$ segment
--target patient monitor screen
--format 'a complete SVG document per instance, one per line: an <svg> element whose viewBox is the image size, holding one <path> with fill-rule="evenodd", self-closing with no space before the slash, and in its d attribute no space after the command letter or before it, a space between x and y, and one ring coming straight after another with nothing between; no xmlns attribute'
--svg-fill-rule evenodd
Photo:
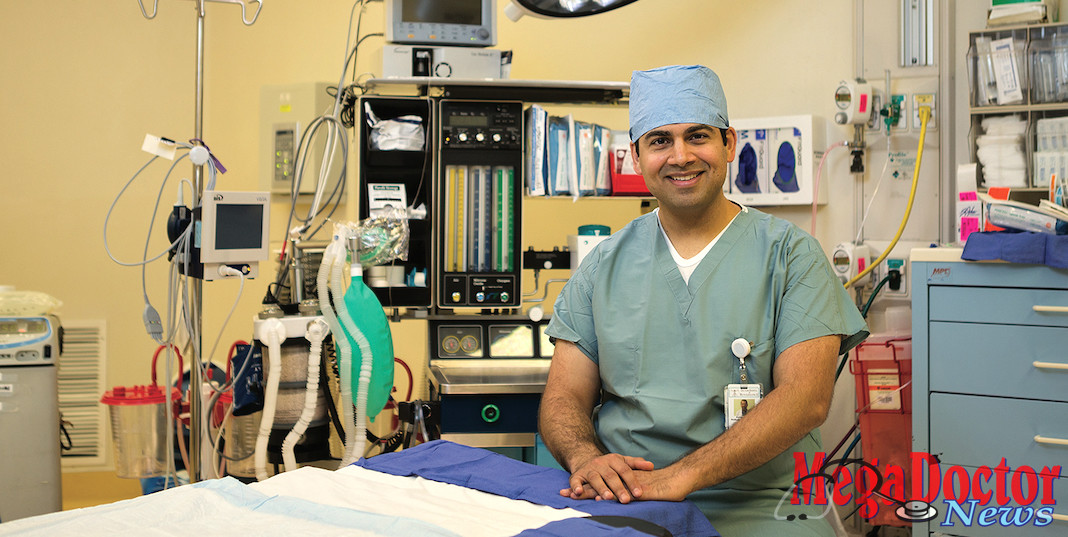
<svg viewBox="0 0 1068 537"><path fill-rule="evenodd" d="M263 216L264 206L259 204L218 204L216 210L215 248L219 250L246 249L256 249L261 247L261 243L264 220Z"/></svg>
<svg viewBox="0 0 1068 537"><path fill-rule="evenodd" d="M436 0L404 1L402 8L402 21L408 23L433 23L482 25L482 0L454 0L447 2Z"/></svg>

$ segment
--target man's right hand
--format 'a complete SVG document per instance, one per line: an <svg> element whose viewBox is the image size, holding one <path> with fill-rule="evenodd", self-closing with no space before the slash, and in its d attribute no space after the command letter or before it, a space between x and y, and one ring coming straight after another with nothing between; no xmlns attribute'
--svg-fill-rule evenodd
<svg viewBox="0 0 1068 537"><path fill-rule="evenodd" d="M617 500L625 504L641 498L642 492L641 484L635 470L650 471L654 469L654 464L640 457L632 457L611 453L593 458L576 466L569 480L570 488L561 489L560 494L573 499Z"/></svg>

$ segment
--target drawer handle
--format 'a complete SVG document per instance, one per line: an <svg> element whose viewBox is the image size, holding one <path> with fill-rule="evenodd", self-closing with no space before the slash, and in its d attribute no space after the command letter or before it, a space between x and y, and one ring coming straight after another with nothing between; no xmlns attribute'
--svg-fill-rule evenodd
<svg viewBox="0 0 1068 537"><path fill-rule="evenodd" d="M1068 370L1068 363L1045 362L1039 361L1034 361L1033 364L1034 368L1045 369Z"/></svg>
<svg viewBox="0 0 1068 537"><path fill-rule="evenodd" d="M1068 446L1068 439L1045 437L1038 435L1034 436L1034 441L1038 443L1047 444L1057 445Z"/></svg>
<svg viewBox="0 0 1068 537"><path fill-rule="evenodd" d="M1056 306L1035 305L1031 308L1036 312L1045 313L1068 313L1068 306Z"/></svg>

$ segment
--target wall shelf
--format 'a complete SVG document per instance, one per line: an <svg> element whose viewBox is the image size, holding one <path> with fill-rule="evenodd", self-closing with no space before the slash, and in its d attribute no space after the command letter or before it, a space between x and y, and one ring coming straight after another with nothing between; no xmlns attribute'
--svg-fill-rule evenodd
<svg viewBox="0 0 1068 537"><path fill-rule="evenodd" d="M514 100L527 102L601 104L615 105L626 103L629 96L629 82L520 80L506 79L459 79L436 77L398 77L394 78L371 78L365 84L368 92L394 92L403 87L415 88L420 95L455 99Z"/></svg>
<svg viewBox="0 0 1068 537"><path fill-rule="evenodd" d="M994 27L969 32L969 50L968 54L970 131L969 136L972 162L980 162L977 156L977 140L983 133L981 124L984 118L1015 115L1026 121L1023 145L1026 169L1024 187L1012 187L1014 191L1033 193L1045 191L1048 179L1047 173L1038 173L1035 154L1044 150L1040 146L1037 129L1039 120L1068 116L1068 24L1062 23ZM987 103L993 93L995 62L1010 62L1017 74L1022 96L1022 101L1000 105ZM1013 38L1014 47L1013 54L980 51L976 41L983 39L996 40ZM982 164L977 175L977 188L983 192L990 186L985 183ZM1053 63L1065 63L1062 68ZM1067 146L1058 150L1068 152ZM1037 63L1042 69L1034 68Z"/></svg>

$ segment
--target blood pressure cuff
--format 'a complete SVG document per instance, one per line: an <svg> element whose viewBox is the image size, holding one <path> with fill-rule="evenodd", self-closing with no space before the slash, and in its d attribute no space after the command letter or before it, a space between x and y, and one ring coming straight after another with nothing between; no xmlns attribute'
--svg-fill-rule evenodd
<svg viewBox="0 0 1068 537"><path fill-rule="evenodd" d="M262 352L259 347L252 345L236 345L234 356L231 359L231 370L235 376L233 384L233 416L241 416L250 414L262 410L264 398L263 387Z"/></svg>
<svg viewBox="0 0 1068 537"><path fill-rule="evenodd" d="M992 260L1001 260L1015 263L1032 264L1044 264L1055 268L1068 269L1068 235L1055 235L1033 232L998 231L1000 232L973 232L968 237L961 258L969 261Z"/></svg>

